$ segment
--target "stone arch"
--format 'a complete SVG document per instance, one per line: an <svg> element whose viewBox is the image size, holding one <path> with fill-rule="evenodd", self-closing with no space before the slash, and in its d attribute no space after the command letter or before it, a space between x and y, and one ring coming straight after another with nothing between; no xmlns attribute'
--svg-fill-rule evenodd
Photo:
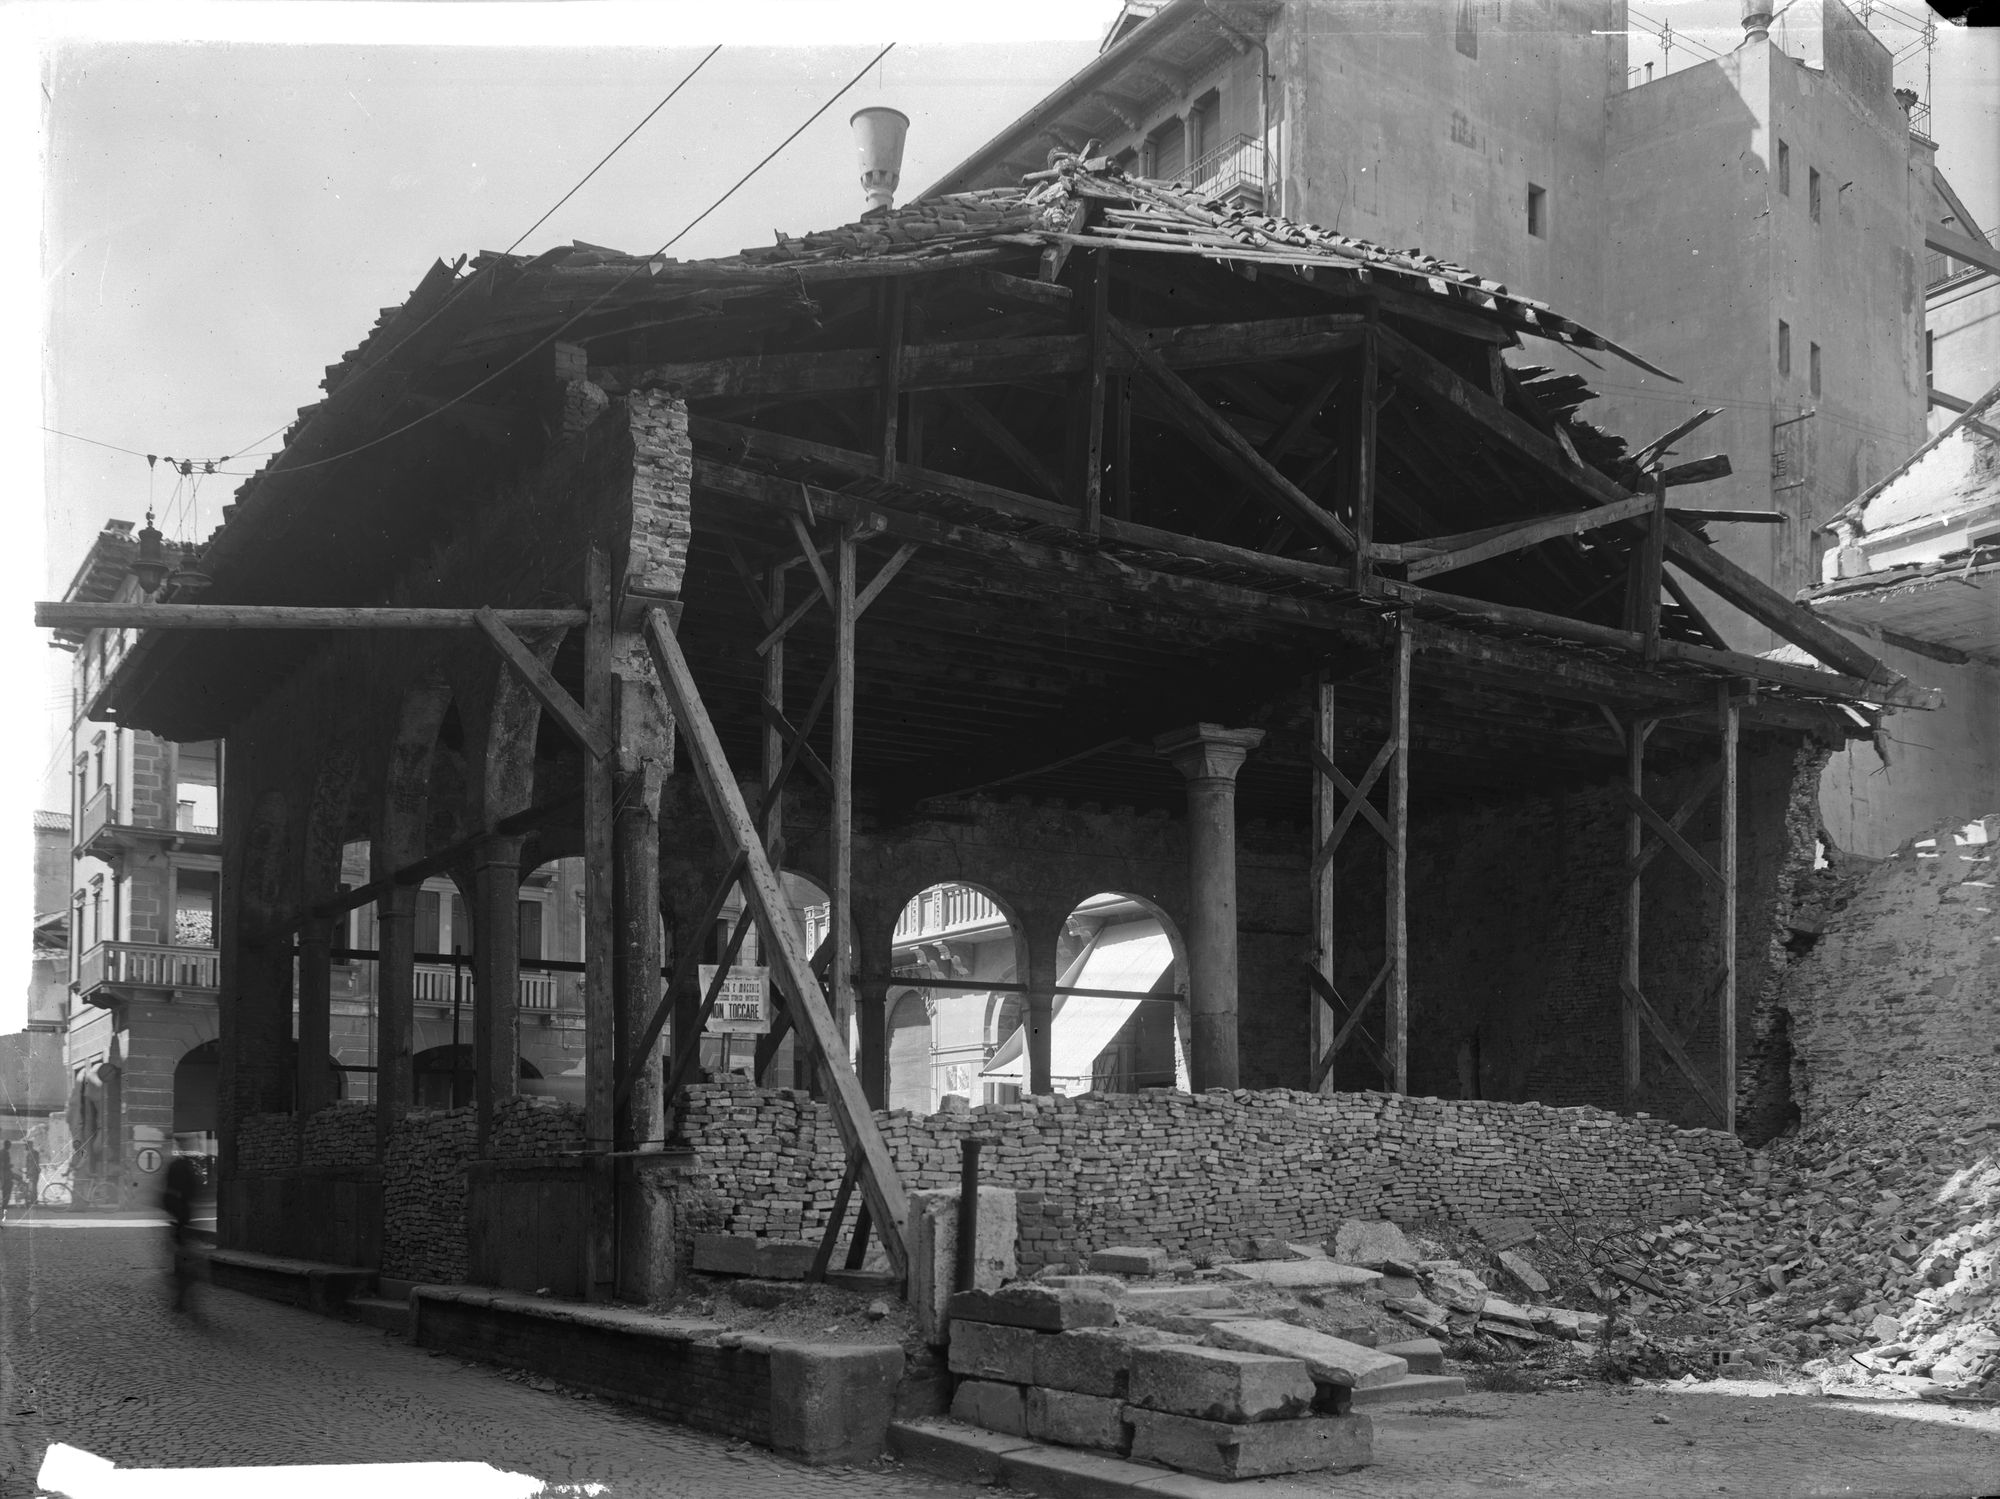
<svg viewBox="0 0 2000 1499"><path fill-rule="evenodd" d="M976 1103L984 1100L983 1069L992 1058L991 1011L1006 991L964 987L985 980L1002 986L1025 983L1028 970L1027 926L1010 903L989 886L962 879L931 881L912 891L897 910L889 942L889 966L898 978L886 1011L884 1100L892 1107L932 1110L948 1095ZM944 982L926 985L926 976Z"/></svg>

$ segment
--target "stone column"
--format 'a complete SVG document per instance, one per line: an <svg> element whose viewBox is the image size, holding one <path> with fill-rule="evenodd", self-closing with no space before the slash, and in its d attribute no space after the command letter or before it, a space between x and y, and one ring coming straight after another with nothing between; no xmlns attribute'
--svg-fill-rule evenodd
<svg viewBox="0 0 2000 1499"><path fill-rule="evenodd" d="M474 1064L478 1149L482 1154L487 1150L498 1105L518 1093L519 1066L515 1022L518 1005L519 943L518 933L519 865L524 839L517 837L489 838L473 856L473 896Z"/></svg>
<svg viewBox="0 0 2000 1499"><path fill-rule="evenodd" d="M329 1063L330 1041L331 950L334 922L324 918L308 918L302 925L299 936L297 1034L295 1098L297 1115L302 1119L330 1105L334 1091Z"/></svg>
<svg viewBox="0 0 2000 1499"><path fill-rule="evenodd" d="M378 1146L383 1149L412 1104L414 1091L412 1053L416 887L395 886L377 900L378 924L376 994L376 1123ZM377 862L377 874L386 873Z"/></svg>
<svg viewBox="0 0 2000 1499"><path fill-rule="evenodd" d="M1052 1058L1054 990L1059 977L1058 950L1063 917L1035 919L1024 911L1021 918L1028 925L1027 940L1026 1002L1023 1018L1027 1064L1025 1093L1034 1097L1052 1094Z"/></svg>
<svg viewBox="0 0 2000 1499"><path fill-rule="evenodd" d="M1187 935L1191 973L1191 1082L1194 1090L1238 1087L1237 1023L1238 985L1234 787L1243 759L1265 738L1262 730L1232 730L1201 722L1155 739L1155 750L1169 759L1187 780L1190 913Z"/></svg>
<svg viewBox="0 0 2000 1499"><path fill-rule="evenodd" d="M898 910L883 911L877 901L866 898L856 901L853 918L854 934L855 988L859 1037L858 1074L865 1096L873 1109L886 1109L889 1088L888 1031L888 995L893 957L893 933Z"/></svg>

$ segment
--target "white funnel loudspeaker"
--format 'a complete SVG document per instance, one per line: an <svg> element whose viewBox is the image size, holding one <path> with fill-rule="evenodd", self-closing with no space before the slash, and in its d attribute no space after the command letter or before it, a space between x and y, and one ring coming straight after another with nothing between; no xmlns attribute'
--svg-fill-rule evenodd
<svg viewBox="0 0 2000 1499"><path fill-rule="evenodd" d="M856 111L849 120L857 144L866 211L891 207L898 184L909 120L903 113L892 108L873 106Z"/></svg>

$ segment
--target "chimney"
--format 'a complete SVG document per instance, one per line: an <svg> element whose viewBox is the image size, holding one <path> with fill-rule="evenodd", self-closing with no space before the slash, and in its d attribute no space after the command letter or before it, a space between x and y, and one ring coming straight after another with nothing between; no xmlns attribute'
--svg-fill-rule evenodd
<svg viewBox="0 0 2000 1499"><path fill-rule="evenodd" d="M892 204L899 181L905 140L909 124L908 117L896 109L872 105L856 111L849 120L857 145L865 206L864 211L887 210Z"/></svg>
<svg viewBox="0 0 2000 1499"><path fill-rule="evenodd" d="M1741 20L1747 43L1768 40L1773 11L1769 0L1743 0Z"/></svg>

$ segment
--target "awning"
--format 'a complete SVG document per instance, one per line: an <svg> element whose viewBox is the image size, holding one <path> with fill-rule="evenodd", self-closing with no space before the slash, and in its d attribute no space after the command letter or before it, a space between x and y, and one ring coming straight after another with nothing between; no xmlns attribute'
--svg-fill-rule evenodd
<svg viewBox="0 0 2000 1499"><path fill-rule="evenodd" d="M1147 918L1104 928L1059 983L1066 987L1119 990L1149 995L1165 976L1171 976L1173 960L1171 941L1156 918ZM1067 1095L1090 1091L1095 1060L1125 1025L1143 1000L1085 995L1058 995L1052 1018L1051 1085ZM1025 1029L1019 1027L1001 1044L981 1076L1026 1084Z"/></svg>

